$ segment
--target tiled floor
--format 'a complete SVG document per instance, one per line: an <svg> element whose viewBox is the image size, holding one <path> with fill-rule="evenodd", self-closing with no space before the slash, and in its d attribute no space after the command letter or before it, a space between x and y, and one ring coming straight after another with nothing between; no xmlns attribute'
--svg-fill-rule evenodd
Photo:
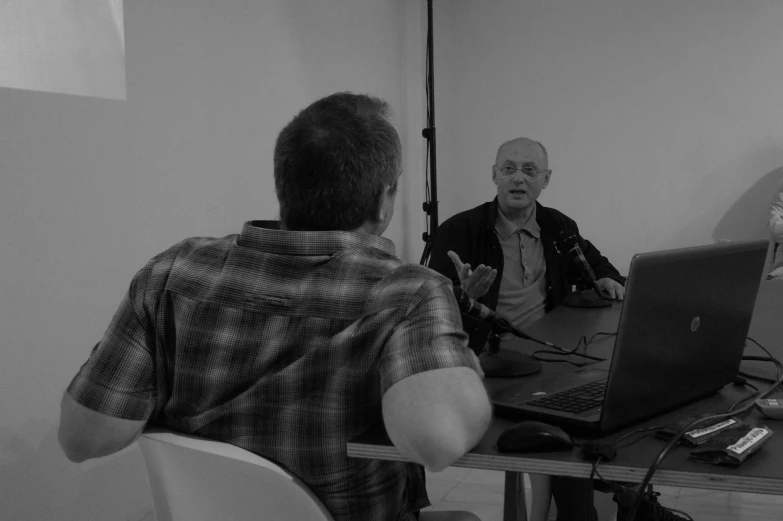
<svg viewBox="0 0 783 521"><path fill-rule="evenodd" d="M452 467L438 473L427 473L427 487L432 505L429 510L467 510L473 512L483 521L502 521L504 476L502 472ZM661 493L659 500L663 505L687 512L695 521L773 521L783 519L783 497L757 494L719 492L706 490L658 486L654 489ZM614 521L614 505L608 495L598 494L604 496L599 507L599 518L603 521ZM529 482L526 475L525 484L526 490L529 494ZM551 512L550 519L554 519L554 507Z"/></svg>

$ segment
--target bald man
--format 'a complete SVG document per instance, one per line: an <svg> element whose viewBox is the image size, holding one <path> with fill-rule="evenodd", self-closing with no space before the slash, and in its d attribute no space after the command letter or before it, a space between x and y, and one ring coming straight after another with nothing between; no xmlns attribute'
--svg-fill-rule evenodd
<svg viewBox="0 0 783 521"><path fill-rule="evenodd" d="M542 143L526 138L519 138L501 144L492 169L492 179L497 188L497 196L494 200L453 216L439 227L434 240L429 267L449 277L455 285L460 285L470 296L507 318L519 329L523 329L562 302L572 291L572 284L582 285L578 269L558 243L561 231L569 231L577 235L581 249L596 275L599 286L605 297L623 300L625 279L591 243L581 238L576 223L561 212L541 205L537 200L543 190L548 186L552 173L548 166L548 154ZM550 481L542 477L534 477L533 484L532 520L546 519L549 506L549 492L554 495L558 511L558 521L596 520L595 510L591 506L593 490L591 482L585 479L558 477ZM489 326L463 315L463 327L470 337L469 345L477 354L482 351L490 332Z"/></svg>
<svg viewBox="0 0 783 521"><path fill-rule="evenodd" d="M572 290L572 285L584 285L578 270L566 252L557 245L561 231L573 232L578 236L581 249L596 275L603 296L622 300L625 279L591 243L581 238L576 223L561 212L541 205L537 200L543 190L548 186L552 173L548 166L548 153L541 143L527 138L518 138L501 144L492 167L492 179L497 188L497 197L492 201L456 215L445 221L436 231L429 267L449 277L455 285L460 285L470 296L506 317L518 328L523 329L559 304ZM470 336L470 345L478 354L482 351L489 334L489 326L463 316L463 326Z"/></svg>

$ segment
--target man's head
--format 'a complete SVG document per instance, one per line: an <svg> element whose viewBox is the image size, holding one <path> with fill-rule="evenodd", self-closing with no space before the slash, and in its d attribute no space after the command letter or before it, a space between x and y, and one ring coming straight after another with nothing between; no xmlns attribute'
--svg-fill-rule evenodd
<svg viewBox="0 0 783 521"><path fill-rule="evenodd" d="M492 178L497 187L499 205L505 214L514 213L529 208L534 204L543 189L548 185L551 173L548 167L548 153L542 144L527 138L518 138L502 144L498 150L495 163L492 168Z"/></svg>
<svg viewBox="0 0 783 521"><path fill-rule="evenodd" d="M397 182L401 169L401 146L397 132L388 120L389 107L385 101L369 96L345 92L331 95L314 102L294 117L279 134L274 151L274 174L282 224L289 230L359 230L381 235L388 225L393 213Z"/></svg>

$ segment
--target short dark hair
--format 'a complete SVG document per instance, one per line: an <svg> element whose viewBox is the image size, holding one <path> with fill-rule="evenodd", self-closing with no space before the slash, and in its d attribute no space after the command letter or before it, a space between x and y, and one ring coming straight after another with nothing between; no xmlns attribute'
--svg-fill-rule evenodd
<svg viewBox="0 0 783 521"><path fill-rule="evenodd" d="M401 164L401 146L397 132L388 120L389 106L385 101L375 97L347 92L341 92L320 99L298 113L283 129L278 136L274 152L274 176L282 223L289 230L354 230L368 221L375 221L385 187L396 190Z"/></svg>

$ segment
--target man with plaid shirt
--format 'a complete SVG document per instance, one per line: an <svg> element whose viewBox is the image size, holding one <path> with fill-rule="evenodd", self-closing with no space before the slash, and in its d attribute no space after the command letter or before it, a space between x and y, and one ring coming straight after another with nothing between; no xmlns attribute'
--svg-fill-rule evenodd
<svg viewBox="0 0 783 521"><path fill-rule="evenodd" d="M64 394L59 432L60 443L70 460L79 461L110 454L129 446L149 423L233 444L281 463L314 490L336 520L406 520L418 518L420 509L429 505L420 464L437 471L451 464L479 442L489 423L491 410L475 356L468 346L450 281L425 267L403 263L395 255L393 242L381 237L392 217L401 161L400 140L387 118L387 103L364 95L338 93L315 102L298 114L279 134L274 153L274 171L281 222L250 221L237 234L221 238L188 238L153 258L137 273L106 332ZM396 448L413 463L347 458L346 442L360 433L383 424ZM464 512L459 519L477 519Z"/></svg>

